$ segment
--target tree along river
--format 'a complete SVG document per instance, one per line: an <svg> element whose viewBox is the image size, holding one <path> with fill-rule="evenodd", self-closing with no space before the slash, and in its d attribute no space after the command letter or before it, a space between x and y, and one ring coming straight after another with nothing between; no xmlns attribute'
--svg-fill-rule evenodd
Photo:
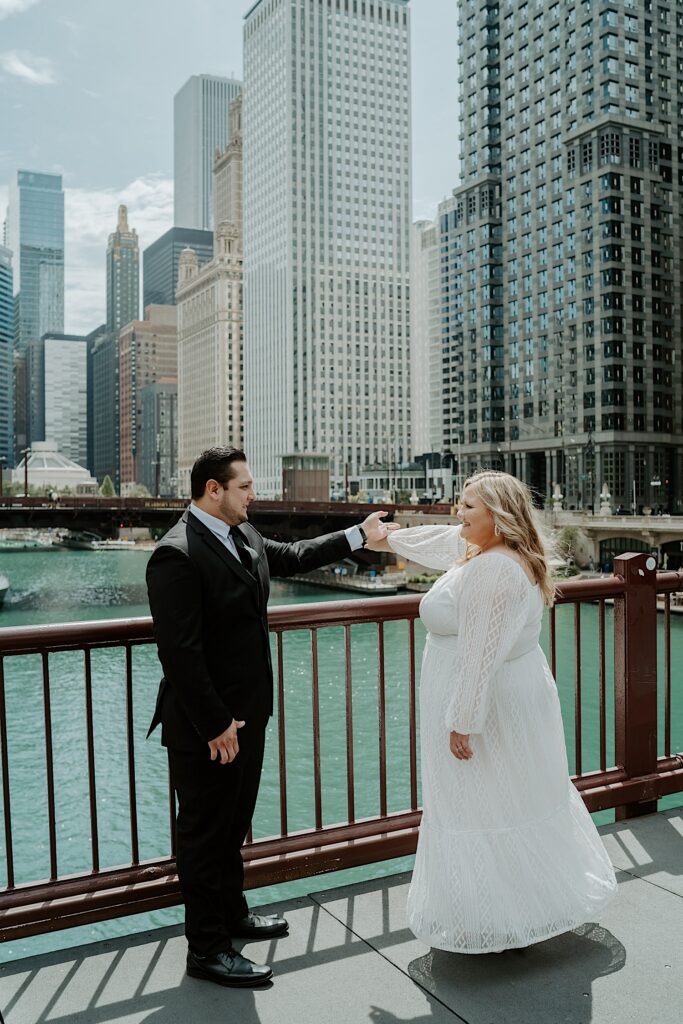
<svg viewBox="0 0 683 1024"><path fill-rule="evenodd" d="M102 552L59 551L0 552L0 570L12 583L0 616L0 627L149 615L144 577L148 553L142 550ZM18 883L49 877L49 854L41 659L31 655L7 659L5 668L15 873ZM50 656L51 693L59 875L90 869L91 852L86 740L83 653L67 652ZM101 868L129 862L131 854L125 731L125 663L122 649L94 650L92 667L95 714L96 782ZM145 742L161 670L152 644L133 648L134 714L140 857L143 861L169 853L169 815L165 756L157 734ZM310 638L306 630L284 636L288 829L292 832L314 824L313 755ZM347 819L343 629L327 628L318 632L323 824ZM379 739L377 701L377 627L371 624L352 627L352 664L356 818L379 814ZM385 626L387 783L389 811L407 810L410 799L408 715L408 624L399 621ZM0 948L0 961L182 921L182 908L168 909L13 942ZM598 619L596 606L583 605L581 616L583 771L599 768L598 707ZM258 904L412 868L410 857L257 890L250 899ZM558 607L557 663L570 766L574 767L574 633L573 608ZM254 825L255 837L280 834L277 731L271 722L263 778ZM683 749L683 689L678 668L683 661L683 618L673 618L671 634L674 675L672 750ZM348 599L348 593L274 581L272 605ZM606 635L608 676L607 703L608 766L613 763L612 618L608 610ZM4 823L0 814L0 885L6 885ZM416 632L418 659L425 634L418 622ZM660 807L680 805L680 794L660 802ZM612 811L594 816L599 823L614 820ZM660 677L663 664L663 630L660 616ZM542 641L547 650L547 622Z"/></svg>

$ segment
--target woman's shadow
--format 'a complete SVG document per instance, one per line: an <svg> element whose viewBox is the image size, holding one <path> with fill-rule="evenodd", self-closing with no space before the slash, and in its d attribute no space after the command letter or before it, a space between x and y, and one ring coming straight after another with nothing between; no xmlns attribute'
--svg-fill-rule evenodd
<svg viewBox="0 0 683 1024"><path fill-rule="evenodd" d="M626 963L626 949L609 931L596 924L586 924L572 931L521 950L508 950L500 954L466 955L434 950L410 963L408 969L409 976L431 996L431 1016L420 1018L420 1024L426 1024L440 1018L444 1005L473 1024L550 1024L567 1020L575 1024L590 1024L592 1017L592 985L594 980L620 970ZM399 1024L400 1018L375 1006L369 1016L373 1024Z"/></svg>

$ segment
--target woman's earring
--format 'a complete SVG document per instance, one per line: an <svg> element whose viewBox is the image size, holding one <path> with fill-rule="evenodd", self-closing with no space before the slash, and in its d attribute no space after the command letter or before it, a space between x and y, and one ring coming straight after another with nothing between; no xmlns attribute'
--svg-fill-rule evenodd
<svg viewBox="0 0 683 1024"><path fill-rule="evenodd" d="M496 537L500 537L501 532L497 523L494 527L494 533Z"/></svg>

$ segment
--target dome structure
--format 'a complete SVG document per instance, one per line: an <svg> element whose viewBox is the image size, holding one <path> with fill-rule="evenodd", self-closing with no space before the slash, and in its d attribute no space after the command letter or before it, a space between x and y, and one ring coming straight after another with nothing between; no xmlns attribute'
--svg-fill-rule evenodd
<svg viewBox="0 0 683 1024"><path fill-rule="evenodd" d="M49 441L33 442L28 454L28 486L51 488L59 492L68 489L81 493L93 493L97 491L97 481L86 468L79 465L58 451L56 443ZM25 477L25 465L26 455L11 473L11 483L23 484Z"/></svg>

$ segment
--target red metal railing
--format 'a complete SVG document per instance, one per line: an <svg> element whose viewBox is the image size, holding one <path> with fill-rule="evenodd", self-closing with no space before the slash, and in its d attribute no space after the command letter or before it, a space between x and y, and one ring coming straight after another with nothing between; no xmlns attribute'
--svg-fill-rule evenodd
<svg viewBox="0 0 683 1024"><path fill-rule="evenodd" d="M170 795L170 834L167 852L148 861L141 857L140 828L144 824L137 782L134 669L135 651L153 644L150 618L0 629L0 731L6 887L0 891L0 940L168 906L180 901L174 867L173 800ZM274 636L277 698L277 768L279 835L250 840L245 848L248 885L257 886L413 853L419 824L416 688L416 621L420 598L410 596L273 608L269 625ZM671 752L671 593L682 588L683 573L655 573L645 554L617 558L614 577L563 583L557 604L574 606L573 657L575 783L590 811L615 808L620 818L652 811L659 797L683 790L683 755ZM13 766L9 748L12 731L6 700L6 666L31 655L40 659L43 729L35 768L46 775L48 879L44 881L18 878L13 831ZM54 768L52 657L68 652L83 653L85 755L81 773L87 790L87 817L91 854L89 869L68 875L60 872ZM104 647L124 651L121 708L126 766L125 794L116 810L130 822L129 862L119 867L103 867L98 788L108 777L96 750L93 656ZM310 634L312 753L312 820L307 828L292 830L289 795L298 767L291 768L287 740L292 699L287 690L285 636L305 631ZM346 822L326 824L324 811L323 762L325 751L321 721L321 630L342 630L343 666L338 674L346 724L339 723L345 749L338 756L344 778ZM376 629L376 737L377 799L375 813L358 817L358 751L354 727L353 632L355 628ZM408 786L402 808L390 809L396 798L388 789L388 730L404 722L409 742L400 744ZM597 678L586 679L582 664L582 604L597 602L599 651ZM584 770L584 703L598 688L598 767ZM394 658L394 622L407 630L408 667L404 689L394 687L387 688L387 660ZM664 709L657 707L657 595L664 600ZM606 603L614 601L614 689L609 687ZM549 615L549 650L553 672L566 673L565 657L558 665L557 610ZM664 752L657 756L657 711L664 717ZM613 736L607 708L614 701ZM615 747L613 764L608 764L612 739ZM398 769L392 760L392 780Z"/></svg>

